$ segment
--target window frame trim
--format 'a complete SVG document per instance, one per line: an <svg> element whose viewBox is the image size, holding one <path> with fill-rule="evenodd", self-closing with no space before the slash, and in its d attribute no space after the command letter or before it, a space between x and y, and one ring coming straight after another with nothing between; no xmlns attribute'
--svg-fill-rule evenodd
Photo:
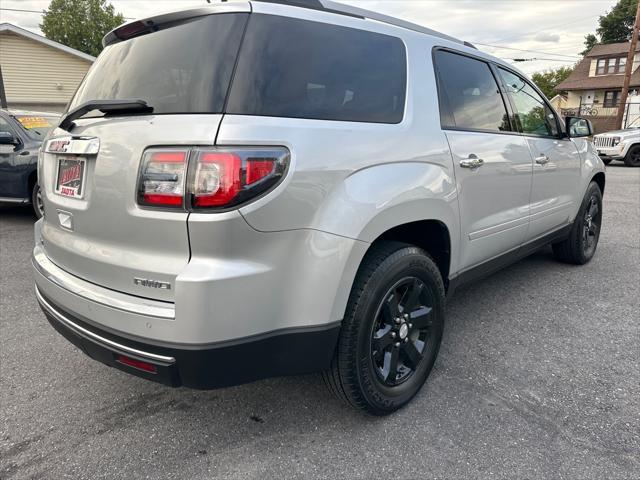
<svg viewBox="0 0 640 480"><path fill-rule="evenodd" d="M438 98L440 125L442 130L478 133L484 133L500 135L523 135L517 129L517 122L515 122L514 111L511 104L505 97L505 93L502 81L496 78L496 73L492 66L493 62L482 57L467 52L463 52L449 47L439 46L432 47L432 64L436 83L436 87ZM503 103L508 118L510 131L504 131L466 127L450 126L445 125L442 120L442 113L446 106L447 115L449 115L455 123L455 119L449 105L444 106L441 101L443 92L441 84L440 73L436 60L436 54L441 51L465 57L481 62L488 66L489 70L495 81Z"/></svg>
<svg viewBox="0 0 640 480"><path fill-rule="evenodd" d="M518 129L523 136L539 138L556 139L562 139L566 137L565 131L562 127L562 123L560 121L558 113L557 113L541 90L521 74L511 68L507 68L503 65L497 64L494 63L496 70L500 69L500 68L515 75L522 80L534 90L541 98L543 102L553 114L554 116L558 133L557 135L544 135L524 132L521 127L523 127L518 120L516 123ZM517 110L512 95L508 90L504 84L502 77L500 75L500 80L514 112L514 119L517 114Z"/></svg>

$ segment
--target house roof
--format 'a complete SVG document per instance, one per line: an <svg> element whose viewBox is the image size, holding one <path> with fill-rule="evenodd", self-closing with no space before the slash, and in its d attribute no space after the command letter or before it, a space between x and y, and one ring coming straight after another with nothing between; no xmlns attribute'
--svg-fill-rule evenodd
<svg viewBox="0 0 640 480"><path fill-rule="evenodd" d="M624 75L604 75L589 77L591 63L594 58L623 55L628 53L630 43L626 42L611 44L594 46L587 54L584 59L579 62L570 76L564 81L555 87L555 91L589 90L612 89L622 89L624 81ZM630 87L640 87L640 70L636 69L632 74ZM640 43L635 51L640 52Z"/></svg>
<svg viewBox="0 0 640 480"><path fill-rule="evenodd" d="M75 56L87 61L92 62L96 61L94 57L85 53L49 39L43 36L39 35L17 26L9 23L0 23L0 33L6 32L10 32L30 39L56 49Z"/></svg>
<svg viewBox="0 0 640 480"><path fill-rule="evenodd" d="M629 50L630 46L629 42L620 42L622 43L604 44L596 45L584 56L589 57L603 57L615 55L627 54ZM636 48L636 52L640 51L640 44L638 44Z"/></svg>

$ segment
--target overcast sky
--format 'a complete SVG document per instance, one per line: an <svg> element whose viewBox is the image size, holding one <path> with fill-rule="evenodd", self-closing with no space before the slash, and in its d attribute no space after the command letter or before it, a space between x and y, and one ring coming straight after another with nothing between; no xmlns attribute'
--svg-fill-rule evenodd
<svg viewBox="0 0 640 480"><path fill-rule="evenodd" d="M474 43L481 49L505 59L525 58L538 60L518 64L519 68L530 74L537 71L571 64L579 59L578 55L583 49L584 36L595 31L598 18L616 4L616 0L402 0L343 0L343 2L405 19ZM110 0L116 9L126 17L135 18L185 6L205 4L205 0ZM13 23L38 33L41 16L37 14L0 10L0 21ZM41 11L48 6L50 0L0 0L0 7ZM505 47L530 51L509 50Z"/></svg>

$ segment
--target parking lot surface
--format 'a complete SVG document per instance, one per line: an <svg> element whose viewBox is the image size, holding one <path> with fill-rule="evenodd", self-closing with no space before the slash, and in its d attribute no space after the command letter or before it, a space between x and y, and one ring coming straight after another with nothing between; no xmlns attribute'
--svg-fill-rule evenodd
<svg viewBox="0 0 640 480"><path fill-rule="evenodd" d="M396 478L638 479L640 462L640 171L613 165L608 168L603 231L597 256L587 267L573 267L554 262L549 248L457 293L449 305L445 339L433 373L414 401L399 413L386 418L369 418L349 409L330 396L318 375L275 379L209 392L167 388L127 375L90 360L53 330L40 311L33 292L30 262L33 217L27 209L0 209L0 478L92 479L321 478L391 479Z"/></svg>

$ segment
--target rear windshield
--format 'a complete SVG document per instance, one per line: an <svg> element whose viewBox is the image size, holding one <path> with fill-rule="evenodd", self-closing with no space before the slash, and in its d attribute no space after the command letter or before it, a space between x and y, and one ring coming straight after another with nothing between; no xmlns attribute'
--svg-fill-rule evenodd
<svg viewBox="0 0 640 480"><path fill-rule="evenodd" d="M125 99L144 99L158 114L173 113L222 113L225 109L225 100L229 94L226 112L234 114L381 123L399 123L403 119L406 90L406 49L400 38L350 28L271 15L252 14L247 22L248 14L216 14L196 19L109 46L98 58L70 104L70 109L90 100ZM232 73L237 59L237 71Z"/></svg>
<svg viewBox="0 0 640 480"><path fill-rule="evenodd" d="M108 46L100 55L79 88L70 105L69 110L89 100L130 99L142 99L154 108L154 113L218 113L222 112L238 50L248 14L219 14L200 17L165 29Z"/></svg>
<svg viewBox="0 0 640 480"><path fill-rule="evenodd" d="M395 37L332 25L271 15L253 14L250 18L231 92L227 112L233 114L384 123L398 123L403 119L406 85L406 52L403 42Z"/></svg>

